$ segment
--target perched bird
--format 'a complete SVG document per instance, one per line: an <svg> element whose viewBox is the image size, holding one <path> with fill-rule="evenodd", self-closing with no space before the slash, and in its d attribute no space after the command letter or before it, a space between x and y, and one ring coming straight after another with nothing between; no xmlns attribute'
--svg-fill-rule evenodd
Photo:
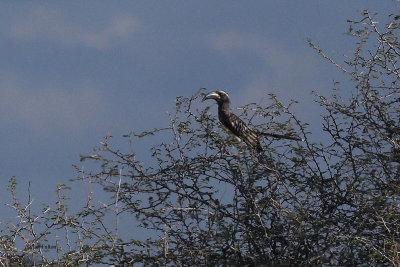
<svg viewBox="0 0 400 267"><path fill-rule="evenodd" d="M301 140L301 139L287 135L282 135L270 133L261 133L256 131L252 129L230 110L230 99L228 94L225 91L219 90L210 93L204 96L203 101L209 99L213 99L217 102L218 106L218 114L219 120L224 127L225 128L240 141L242 140L249 146L259 152L263 151L259 140L261 135L282 139Z"/></svg>

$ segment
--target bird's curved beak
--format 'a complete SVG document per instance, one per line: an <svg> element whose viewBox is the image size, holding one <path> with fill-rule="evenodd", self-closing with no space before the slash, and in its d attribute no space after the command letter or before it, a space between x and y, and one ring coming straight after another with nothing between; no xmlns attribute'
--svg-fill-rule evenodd
<svg viewBox="0 0 400 267"><path fill-rule="evenodd" d="M210 99L218 99L220 97L216 92L212 92L204 96L205 97L201 100L204 101Z"/></svg>

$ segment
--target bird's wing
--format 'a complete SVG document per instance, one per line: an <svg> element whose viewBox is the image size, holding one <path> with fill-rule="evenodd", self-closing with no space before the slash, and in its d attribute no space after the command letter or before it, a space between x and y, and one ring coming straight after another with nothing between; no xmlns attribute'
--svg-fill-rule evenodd
<svg viewBox="0 0 400 267"><path fill-rule="evenodd" d="M254 148L257 148L258 151L262 150L262 149L259 142L259 135L243 122L239 117L232 113L228 113L230 114L226 114L220 118L222 124L228 129L235 135L241 139L248 145Z"/></svg>

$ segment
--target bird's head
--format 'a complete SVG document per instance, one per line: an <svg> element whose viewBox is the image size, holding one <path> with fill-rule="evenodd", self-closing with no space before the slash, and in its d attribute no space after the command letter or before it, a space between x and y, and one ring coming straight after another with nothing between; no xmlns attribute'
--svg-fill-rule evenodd
<svg viewBox="0 0 400 267"><path fill-rule="evenodd" d="M219 105L225 104L229 104L230 101L229 96L225 91L219 90L210 93L204 96L203 101L210 99L214 99L218 104Z"/></svg>

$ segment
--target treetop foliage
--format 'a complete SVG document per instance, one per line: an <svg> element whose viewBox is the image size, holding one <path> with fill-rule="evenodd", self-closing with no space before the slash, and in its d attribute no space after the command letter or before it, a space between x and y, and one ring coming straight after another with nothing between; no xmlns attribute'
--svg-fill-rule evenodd
<svg viewBox="0 0 400 267"><path fill-rule="evenodd" d="M58 200L56 205L50 205L39 215L30 213L30 203L21 203L15 193L15 180L11 181L10 189L13 199L10 205L19 215L20 221L0 229L0 263L6 266L27 263L26 256L37 257L44 264L70 266L101 263L129 266L136 264L181 266L196 265L341 265L400 265L400 201L400 104L399 69L400 45L398 41L399 16L392 14L390 23L380 29L369 12L363 12L361 20L351 21L348 33L356 38L357 44L354 54L347 57L343 64L338 64L309 39L310 46L347 76L353 86L348 89L337 83L331 96L316 95L316 101L325 110L321 132L329 141L322 143L313 140L307 123L300 120L291 110L295 102L282 103L272 94L270 104L266 106L251 104L242 107L238 115L259 131L282 133L292 133L304 138L304 142L263 138L262 143L265 152L261 161L246 145L235 143L221 130L216 116L208 110L197 105L204 93L204 89L189 97L177 97L175 110L167 127L125 135L128 146L121 150L112 145L113 137L109 136L89 155L80 157L82 161L90 163L93 168L88 171L77 168L77 179L107 191L111 198L96 202L92 192L78 213L70 214L65 204L65 184L57 187ZM152 161L145 163L135 151L135 143L154 135L168 136L161 143L150 148ZM49 258L40 246L56 231L65 231L64 241L57 241L57 256L53 259ZM123 218L131 218L131 236L120 236L119 219ZM136 237L144 229L150 233L147 238ZM349 98L343 99L339 90L350 91ZM111 226L106 223L113 217L116 224ZM24 243L23 249L16 249L17 242Z"/></svg>

